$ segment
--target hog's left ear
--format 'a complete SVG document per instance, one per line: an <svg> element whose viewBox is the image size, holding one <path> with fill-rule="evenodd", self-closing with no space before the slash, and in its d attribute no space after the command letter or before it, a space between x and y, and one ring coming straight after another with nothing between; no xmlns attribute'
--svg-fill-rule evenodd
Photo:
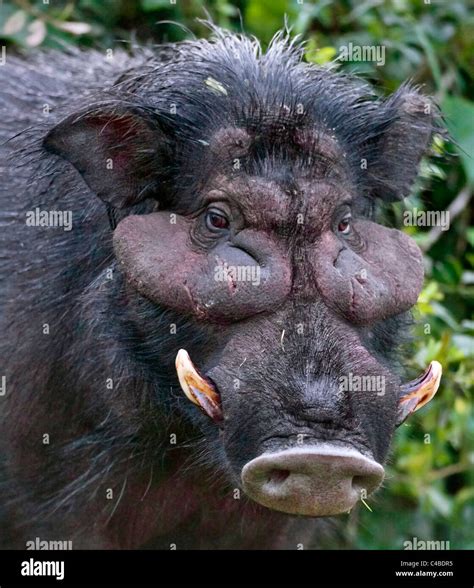
<svg viewBox="0 0 474 588"><path fill-rule="evenodd" d="M424 96L408 86L403 86L382 104L377 112L374 128L370 131L372 135L365 147L366 152L365 156L368 190L371 195L389 202L400 200L408 196L413 183L417 175L420 161L430 145L433 133L436 128L434 124L437 117L437 109L428 97Z"/></svg>
<svg viewBox="0 0 474 588"><path fill-rule="evenodd" d="M62 157L76 167L92 191L101 199L117 208L128 207L146 198L155 190L160 173L163 169L170 150L169 141L156 119L149 114L137 108L113 104L98 107L69 116L50 131L42 142L46 150Z"/></svg>

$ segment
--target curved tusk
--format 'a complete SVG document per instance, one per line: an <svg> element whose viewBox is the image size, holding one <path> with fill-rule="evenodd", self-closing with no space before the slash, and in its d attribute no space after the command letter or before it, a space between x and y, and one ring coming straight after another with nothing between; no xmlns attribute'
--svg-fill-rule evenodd
<svg viewBox="0 0 474 588"><path fill-rule="evenodd" d="M439 387L442 374L442 367L440 363L436 361L432 361L425 372L422 375L408 383L400 386L400 397L398 411L397 425L399 425L411 414L421 408L433 398Z"/></svg>
<svg viewBox="0 0 474 588"><path fill-rule="evenodd" d="M199 373L192 362L189 355L185 349L179 349L175 362L178 378L182 389L188 399L195 404L208 416L217 423L221 423L223 419L220 396L213 384Z"/></svg>

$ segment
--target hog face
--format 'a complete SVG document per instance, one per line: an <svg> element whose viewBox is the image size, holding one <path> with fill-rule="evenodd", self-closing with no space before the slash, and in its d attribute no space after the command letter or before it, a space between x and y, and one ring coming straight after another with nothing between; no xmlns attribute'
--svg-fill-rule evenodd
<svg viewBox="0 0 474 588"><path fill-rule="evenodd" d="M185 319L194 335L186 347L200 367L195 368L187 352L180 350L177 360L178 376L186 395L214 422L212 433L204 416L183 409L183 418L189 418L219 444L230 479L241 485L249 496L265 506L288 513L319 516L343 513L378 487L384 476L383 466L396 425L435 392L440 373L437 365L411 385L400 386L396 349L405 323L404 315L415 303L423 282L422 254L409 236L374 222L376 199L392 201L407 195L434 128L431 102L407 86L385 101L374 99L362 83L301 63L301 51L278 39L263 56L253 42L222 33L214 41L191 44L171 62L161 63L139 81L132 74L86 109L65 118L45 137L45 148L73 163L90 189L110 206L124 210L112 240L127 299ZM170 336L153 350L169 371L180 346ZM132 320L143 323L143 314L135 313ZM141 324L143 336L154 326Z"/></svg>

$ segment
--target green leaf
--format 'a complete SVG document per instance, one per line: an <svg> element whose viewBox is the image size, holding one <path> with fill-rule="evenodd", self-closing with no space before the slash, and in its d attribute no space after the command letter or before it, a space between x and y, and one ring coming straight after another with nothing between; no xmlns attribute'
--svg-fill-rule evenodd
<svg viewBox="0 0 474 588"><path fill-rule="evenodd" d="M470 227L467 229L466 236L468 241L473 248L474 246L474 227Z"/></svg>
<svg viewBox="0 0 474 588"><path fill-rule="evenodd" d="M275 32L283 28L286 14L292 23L297 15L296 2L288 2L285 0L249 0L245 13L245 23L251 30L255 34L264 41L269 41Z"/></svg>
<svg viewBox="0 0 474 588"><path fill-rule="evenodd" d="M439 490L433 486L426 489L426 497L433 508L441 514L442 516L447 517L451 513L452 507L452 500L448 498L448 496L444 494Z"/></svg>
<svg viewBox="0 0 474 588"><path fill-rule="evenodd" d="M415 26L415 32L417 36L420 45L424 51L429 65L434 78L438 87L440 86L441 82L441 72L436 52L423 26L420 24Z"/></svg>
<svg viewBox="0 0 474 588"><path fill-rule="evenodd" d="M439 303L434 301L432 304L432 308L435 316L440 319L444 321L448 326L454 330L459 330L459 325L453 316L446 307Z"/></svg>
<svg viewBox="0 0 474 588"><path fill-rule="evenodd" d="M313 36L308 43L305 53L305 57L308 62L313 63L320 65L323 65L333 60L337 53L336 48L329 46L318 48L316 39Z"/></svg>
<svg viewBox="0 0 474 588"><path fill-rule="evenodd" d="M442 104L442 109L446 117L446 122L450 132L457 143L455 147L459 152L464 169L470 185L474 186L474 103L464 98L453 96L447 96Z"/></svg>
<svg viewBox="0 0 474 588"><path fill-rule="evenodd" d="M166 9L173 9L174 5L168 0L141 0L141 6L144 12L149 12L156 11Z"/></svg>
<svg viewBox="0 0 474 588"><path fill-rule="evenodd" d="M12 37L17 34L25 28L27 21L27 15L25 11L19 10L7 19L1 30L3 34L7 37Z"/></svg>
<svg viewBox="0 0 474 588"><path fill-rule="evenodd" d="M468 335L458 334L454 334L452 340L454 345L462 352L465 357L474 357L474 338Z"/></svg>

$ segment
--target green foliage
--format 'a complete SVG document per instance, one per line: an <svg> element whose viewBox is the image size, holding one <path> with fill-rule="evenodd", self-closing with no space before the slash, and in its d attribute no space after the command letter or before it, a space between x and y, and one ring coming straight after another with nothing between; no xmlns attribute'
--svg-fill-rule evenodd
<svg viewBox="0 0 474 588"><path fill-rule="evenodd" d="M405 227L425 251L427 279L416 310L418 324L411 363L414 372L423 370L429 361L437 359L445 368L441 388L432 403L413 416L396 434L386 487L367 502L370 510L361 505L350 516L345 546L365 548L401 548L408 538L449 541L452 548L474 548L474 425L473 402L474 363L474 226L470 201L474 178L474 6L470 0L451 0L447 2L415 0L387 0L383 2L347 0L290 1L280 0L210 0L205 5L216 24L241 31L241 16L247 33L255 34L265 45L285 22L307 41L306 59L312 63L358 73L376 84L382 94L394 91L407 77L421 85L440 104L453 140L449 142L437 137L433 144L433 158L422 163L420 178L409 201L387 212L394 222L401 222L404 210L451 210L450 230L441 231L436 227ZM186 29L202 37L210 33L195 17L207 18L202 3L196 0L143 0L78 0L74 1L4 0L0 7L0 43L14 48L59 47L69 44L107 48L125 39L178 41L189 36ZM349 44L385 47L384 65L370 61L341 61L341 49Z"/></svg>
<svg viewBox="0 0 474 588"><path fill-rule="evenodd" d="M474 154L474 103L460 96L446 96L442 104L442 109L446 117L447 126L451 133L456 139L460 155L464 170L470 185L474 187L474 159L471 154Z"/></svg>

